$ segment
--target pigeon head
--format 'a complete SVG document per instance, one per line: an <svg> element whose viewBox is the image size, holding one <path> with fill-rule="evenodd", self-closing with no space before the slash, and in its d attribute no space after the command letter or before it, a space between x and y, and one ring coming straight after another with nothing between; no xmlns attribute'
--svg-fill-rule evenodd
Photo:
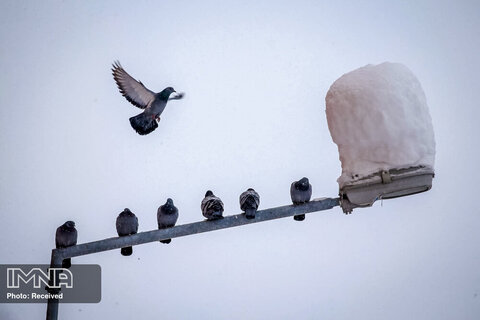
<svg viewBox="0 0 480 320"><path fill-rule="evenodd" d="M205 197L212 196L214 196L213 192L210 190L208 190L205 195Z"/></svg>
<svg viewBox="0 0 480 320"><path fill-rule="evenodd" d="M248 188L247 191L256 191L252 188Z"/></svg>
<svg viewBox="0 0 480 320"><path fill-rule="evenodd" d="M176 207L175 207L172 199L170 198L168 198L166 202L162 207L162 211L167 214L175 214L173 213L178 212Z"/></svg>
<svg viewBox="0 0 480 320"><path fill-rule="evenodd" d="M309 182L308 178L304 177L295 183L295 188L299 190L306 191L309 189Z"/></svg>
<svg viewBox="0 0 480 320"><path fill-rule="evenodd" d="M69 229L74 229L75 227L75 222L71 221L68 221L64 223L64 226Z"/></svg>
<svg viewBox="0 0 480 320"><path fill-rule="evenodd" d="M171 87L167 87L159 93L161 99L166 100L168 100L169 97L172 93L177 92Z"/></svg>
<svg viewBox="0 0 480 320"><path fill-rule="evenodd" d="M122 215L134 216L134 215L130 210L129 208L125 208L121 214Z"/></svg>

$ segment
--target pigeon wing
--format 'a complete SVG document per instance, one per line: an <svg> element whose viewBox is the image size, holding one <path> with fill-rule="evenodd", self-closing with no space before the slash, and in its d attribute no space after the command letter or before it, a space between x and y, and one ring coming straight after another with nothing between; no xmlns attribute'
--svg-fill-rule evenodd
<svg viewBox="0 0 480 320"><path fill-rule="evenodd" d="M260 199L258 193L254 191L244 191L240 196L240 205L242 210L244 210L244 206L252 205L255 204L255 207L258 208L260 201Z"/></svg>
<svg viewBox="0 0 480 320"><path fill-rule="evenodd" d="M112 73L115 81L118 87L121 94L130 102L138 108L145 109L152 100L154 99L155 93L151 91L144 86L142 82L136 80L127 73L120 64L118 60L113 64Z"/></svg>
<svg viewBox="0 0 480 320"><path fill-rule="evenodd" d="M212 200L211 197L206 197L202 200L201 205L201 209L202 213L205 213L206 211L208 206L210 205L210 201Z"/></svg>
<svg viewBox="0 0 480 320"><path fill-rule="evenodd" d="M205 213L215 206L221 206L223 209L224 205L220 198L219 198L215 196L207 196L202 200L201 207L202 213Z"/></svg>

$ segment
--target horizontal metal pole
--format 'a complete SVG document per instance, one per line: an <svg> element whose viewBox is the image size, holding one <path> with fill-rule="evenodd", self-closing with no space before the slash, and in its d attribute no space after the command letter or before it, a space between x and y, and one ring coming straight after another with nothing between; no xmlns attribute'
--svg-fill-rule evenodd
<svg viewBox="0 0 480 320"><path fill-rule="evenodd" d="M121 237L115 237L106 239L77 245L66 248L54 249L52 252L52 261L58 262L62 259L105 251L167 239L174 238L222 229L234 227L276 219L330 209L339 205L339 198L323 198L321 199L315 199L307 203L298 205L290 205L267 209L257 211L255 219L246 219L244 214L226 216L222 219L210 221L203 221L181 225L165 229L142 232L132 235Z"/></svg>

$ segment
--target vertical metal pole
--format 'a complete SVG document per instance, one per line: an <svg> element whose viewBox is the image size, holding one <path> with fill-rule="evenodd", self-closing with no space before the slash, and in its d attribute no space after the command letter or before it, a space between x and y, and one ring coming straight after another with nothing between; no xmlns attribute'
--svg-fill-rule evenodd
<svg viewBox="0 0 480 320"><path fill-rule="evenodd" d="M46 320L57 320L58 318L58 310L59 300L55 298L49 298L48 300L47 307ZM60 268L62 263L62 259L58 257L59 256L55 254L55 250L56 249L52 250L51 261L50 267L53 268ZM55 277L58 277L58 273L56 271L55 273ZM57 281L54 283L58 283Z"/></svg>

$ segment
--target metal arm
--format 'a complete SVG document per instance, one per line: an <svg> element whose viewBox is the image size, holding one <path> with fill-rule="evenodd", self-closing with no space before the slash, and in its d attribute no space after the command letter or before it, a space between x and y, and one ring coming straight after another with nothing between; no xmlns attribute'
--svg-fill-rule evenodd
<svg viewBox="0 0 480 320"><path fill-rule="evenodd" d="M179 237L245 225L314 212L319 211L327 210L339 205L339 198L323 198L321 199L315 199L307 203L298 205L290 205L267 209L257 211L255 219L246 219L244 214L231 215L219 220L209 221L203 221L176 226L171 228L141 232L133 235L121 237L115 237L106 239L77 245L66 248L52 249L51 267L60 267L63 259L117 249L124 247L142 244L166 239ZM58 299L49 299L47 309L47 320L56 320L58 316Z"/></svg>

